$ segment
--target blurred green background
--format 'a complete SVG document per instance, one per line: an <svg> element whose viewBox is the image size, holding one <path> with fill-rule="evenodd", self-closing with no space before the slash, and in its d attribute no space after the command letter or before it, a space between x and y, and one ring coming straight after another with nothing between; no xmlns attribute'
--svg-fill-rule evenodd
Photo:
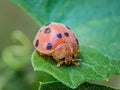
<svg viewBox="0 0 120 90"><path fill-rule="evenodd" d="M0 90L37 90L38 88L39 80L43 80L39 75L46 75L45 73L38 72L34 72L31 63L31 55L33 51L33 49L32 42L36 33L39 28L39 27L35 21L21 9L17 6L11 3L7 0L0 0ZM120 87L120 76L112 76L109 82L98 82L96 83L100 83L115 87ZM92 81L90 82L94 82L96 81ZM45 76L47 77L49 76ZM45 78L44 80L45 81Z"/></svg>
<svg viewBox="0 0 120 90"><path fill-rule="evenodd" d="M35 72L32 67L31 62L31 56L34 49L32 43L35 35L39 28L40 28L35 21L20 8L17 6L13 4L8 0L0 0L0 90L38 90L39 85L39 81L43 81L54 80L51 76L45 73L41 72ZM42 77L46 77L47 78L42 78Z"/></svg>
<svg viewBox="0 0 120 90"><path fill-rule="evenodd" d="M33 52L32 43L32 41L34 37L34 35L38 28L39 28L35 21L28 16L24 11L15 5L14 5L7 0L0 0L0 90L34 90L39 88L35 86L39 84L38 82L39 78L37 78L38 73L33 71L30 58L31 56L32 50ZM17 52L21 52L23 54L21 54ZM24 60L22 59L23 57L24 59ZM19 41L22 40L24 41ZM30 44L31 44L31 45L27 45ZM16 59L17 61L14 60ZM12 60L13 58L13 62Z"/></svg>
<svg viewBox="0 0 120 90"><path fill-rule="evenodd" d="M18 29L25 33L25 34L31 41L32 42L34 35L38 28L39 28L35 21L21 9L15 5L11 3L7 0L0 0L0 39L1 45L0 43L1 48L0 46L0 51L1 51L7 46L11 44L11 38L10 38L13 31L17 29Z"/></svg>

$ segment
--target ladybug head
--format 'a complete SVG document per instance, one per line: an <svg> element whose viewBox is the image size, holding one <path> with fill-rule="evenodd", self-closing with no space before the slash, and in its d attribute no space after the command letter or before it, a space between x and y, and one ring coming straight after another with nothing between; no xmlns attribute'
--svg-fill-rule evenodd
<svg viewBox="0 0 120 90"><path fill-rule="evenodd" d="M72 64L75 57L77 57L74 55L78 53L75 53L73 45L69 44L70 43L66 43L62 45L52 53L53 58L58 62L57 66L59 66L63 64L70 65Z"/></svg>

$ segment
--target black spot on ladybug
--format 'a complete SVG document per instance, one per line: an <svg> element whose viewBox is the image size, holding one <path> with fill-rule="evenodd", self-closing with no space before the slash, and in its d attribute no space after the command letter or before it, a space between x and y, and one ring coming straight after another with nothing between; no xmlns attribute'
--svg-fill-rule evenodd
<svg viewBox="0 0 120 90"><path fill-rule="evenodd" d="M50 28L46 28L44 32L45 33L47 34L51 32L51 29Z"/></svg>
<svg viewBox="0 0 120 90"><path fill-rule="evenodd" d="M51 24L52 23L48 23L44 26L47 26Z"/></svg>
<svg viewBox="0 0 120 90"><path fill-rule="evenodd" d="M38 47L39 43L39 42L38 38L35 43L35 47Z"/></svg>
<svg viewBox="0 0 120 90"><path fill-rule="evenodd" d="M79 42L77 38L76 39L77 45L79 45Z"/></svg>
<svg viewBox="0 0 120 90"><path fill-rule="evenodd" d="M70 30L72 30L67 26L65 27Z"/></svg>
<svg viewBox="0 0 120 90"><path fill-rule="evenodd" d="M52 44L50 42L49 44L48 42L47 47L48 50L52 48Z"/></svg>
<svg viewBox="0 0 120 90"><path fill-rule="evenodd" d="M55 35L59 38L62 38L62 35L59 33Z"/></svg>
<svg viewBox="0 0 120 90"><path fill-rule="evenodd" d="M69 37L69 33L67 32L66 32L63 34L67 37Z"/></svg>

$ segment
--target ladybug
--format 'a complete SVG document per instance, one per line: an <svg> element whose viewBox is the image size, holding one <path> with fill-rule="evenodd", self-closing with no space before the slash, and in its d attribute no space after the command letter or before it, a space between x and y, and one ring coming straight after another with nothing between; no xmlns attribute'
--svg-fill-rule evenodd
<svg viewBox="0 0 120 90"><path fill-rule="evenodd" d="M77 56L78 58L79 43L76 37L72 31L71 32L70 28L60 23L52 22L47 24L41 28L40 29L37 34L33 42L33 44L35 48L40 54L41 55L53 56L53 58L57 61L57 65L58 67L62 65L63 64L69 65L73 64L77 66L81 65L76 61L78 61Z"/></svg>

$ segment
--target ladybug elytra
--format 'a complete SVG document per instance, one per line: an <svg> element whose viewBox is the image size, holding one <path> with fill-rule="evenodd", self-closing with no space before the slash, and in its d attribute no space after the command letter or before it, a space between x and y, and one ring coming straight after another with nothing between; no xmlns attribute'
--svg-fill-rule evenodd
<svg viewBox="0 0 120 90"><path fill-rule="evenodd" d="M36 49L40 54L41 55L53 56L53 58L57 61L57 65L58 67L62 65L63 64L69 65L73 64L77 66L79 66L79 63L76 61L78 61L77 56L78 58L79 43L76 37L72 31L71 32L70 28L60 23L52 22L48 24L47 24L41 28L40 29L37 34L34 40L33 44Z"/></svg>

